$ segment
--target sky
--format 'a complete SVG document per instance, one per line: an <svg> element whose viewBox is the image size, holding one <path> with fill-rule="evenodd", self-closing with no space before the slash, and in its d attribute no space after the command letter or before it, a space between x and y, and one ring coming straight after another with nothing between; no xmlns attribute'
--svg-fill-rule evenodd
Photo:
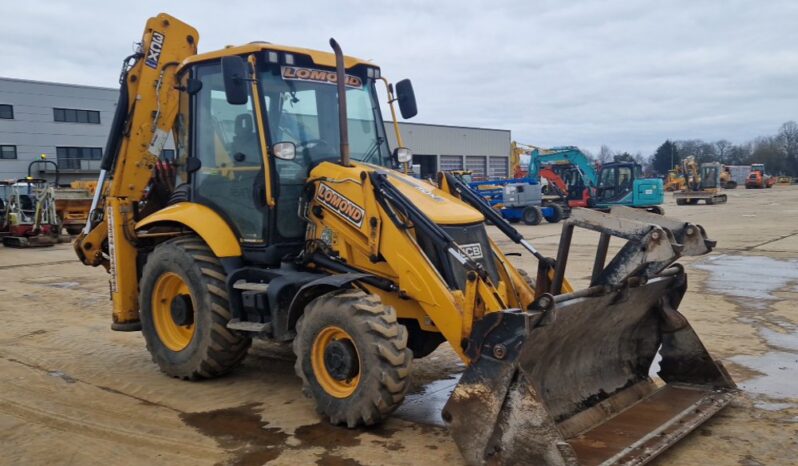
<svg viewBox="0 0 798 466"><path fill-rule="evenodd" d="M726 139L739 144L760 135L775 134L782 122L798 119L798 1L649 1L621 0L595 1L346 1L149 1L79 0L65 1L3 1L0 5L0 76L116 87L121 61L140 39L146 19L164 10L199 29L201 52L256 40L327 50L329 37L336 37L346 54L373 60L392 81L412 79L420 111L414 122L510 129L514 140L538 146L577 145L596 154L603 143L614 150L649 155L666 139Z"/></svg>

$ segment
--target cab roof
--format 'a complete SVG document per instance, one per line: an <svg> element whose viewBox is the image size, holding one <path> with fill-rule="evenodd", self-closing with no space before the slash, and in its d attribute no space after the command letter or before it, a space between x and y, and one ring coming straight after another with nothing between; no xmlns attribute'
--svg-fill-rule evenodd
<svg viewBox="0 0 798 466"><path fill-rule="evenodd" d="M181 65L181 68L196 63L220 58L225 56L240 55L246 55L266 51L270 51L283 52L309 56L316 65L335 68L335 55L330 52L326 52L298 47L287 46L265 42L253 42L248 44L237 46L229 46L223 49L202 53L186 58ZM369 61L349 56L344 56L344 65L347 69L360 64L377 67L377 65Z"/></svg>

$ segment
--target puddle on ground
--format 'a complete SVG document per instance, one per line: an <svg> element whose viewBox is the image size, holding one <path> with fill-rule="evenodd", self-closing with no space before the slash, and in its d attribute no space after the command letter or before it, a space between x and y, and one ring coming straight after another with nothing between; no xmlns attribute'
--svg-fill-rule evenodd
<svg viewBox="0 0 798 466"><path fill-rule="evenodd" d="M350 458L346 458L336 455L325 452L320 457L316 463L316 465L321 466L364 466L363 464L355 460Z"/></svg>
<svg viewBox="0 0 798 466"><path fill-rule="evenodd" d="M205 435L213 438L222 447L232 451L238 455L231 464L239 465L262 464L278 457L281 453L289 436L280 429L267 427L268 423L262 420L256 409L261 405L257 403L252 403L243 406L220 409L206 412L188 413L182 413L180 416L184 423L193 427Z"/></svg>
<svg viewBox="0 0 798 466"><path fill-rule="evenodd" d="M693 264L694 268L711 272L706 284L707 289L715 293L742 298L750 299L753 307L760 309L767 307L768 303L763 301L773 301L779 299L772 293L786 288L791 283L798 281L798 260L779 260L763 256L748 256L720 255L710 257L699 263Z"/></svg>
<svg viewBox="0 0 798 466"><path fill-rule="evenodd" d="M80 284L79 282L69 281L65 281L67 282L56 282L46 283L46 287L47 286L64 289L69 289L76 288L81 285Z"/></svg>
<svg viewBox="0 0 798 466"><path fill-rule="evenodd" d="M55 371L49 371L48 374L49 376L54 377L60 378L66 382L67 383L74 383L78 381L73 377L63 372L58 370L53 370Z"/></svg>
<svg viewBox="0 0 798 466"><path fill-rule="evenodd" d="M333 449L339 447L348 447L360 445L361 441L358 437L359 431L340 426L335 426L324 421L315 424L299 426L294 432L294 437L301 441L304 446L315 446L322 447L326 449Z"/></svg>
<svg viewBox="0 0 798 466"><path fill-rule="evenodd" d="M457 374L453 378L440 380L435 381L425 385L419 393L408 395L402 405L395 411L394 415L399 418L425 425L446 426L441 417L441 413L445 404L459 380L461 374Z"/></svg>
<svg viewBox="0 0 798 466"><path fill-rule="evenodd" d="M734 362L763 374L742 382L738 382L738 386L749 392L763 395L777 399L791 398L798 399L798 383L794 382L798 379L798 353L775 351L759 356L740 355L729 358Z"/></svg>
<svg viewBox="0 0 798 466"><path fill-rule="evenodd" d="M742 299L745 305L756 310L767 310L772 301L781 299L773 293L789 289L798 290L795 284L798 280L798 260L779 260L762 256L747 256L720 255L707 258L693 267L711 272L705 286L712 292ZM774 401L786 399L798 399L798 386L795 382L798 378L798 326L785 320L775 321L771 318L767 319L767 323L775 325L783 331L778 331L760 324L764 323L750 315L737 318L740 322L757 327L760 337L774 350L759 356L747 355L740 355L729 358L734 362L762 374L737 384L745 391L770 398L771 401L759 401L754 405L760 409L776 411L796 406L792 403Z"/></svg>
<svg viewBox="0 0 798 466"><path fill-rule="evenodd" d="M765 339L769 346L779 349L759 356L741 355L729 358L734 362L763 374L737 384L743 389L750 392L767 396L771 398L791 398L798 399L798 371L798 332L793 325L783 333L767 328L760 329L760 335Z"/></svg>
<svg viewBox="0 0 798 466"><path fill-rule="evenodd" d="M753 404L756 408L768 411L779 411L791 408L797 405L790 403L776 403L770 402L760 401Z"/></svg>

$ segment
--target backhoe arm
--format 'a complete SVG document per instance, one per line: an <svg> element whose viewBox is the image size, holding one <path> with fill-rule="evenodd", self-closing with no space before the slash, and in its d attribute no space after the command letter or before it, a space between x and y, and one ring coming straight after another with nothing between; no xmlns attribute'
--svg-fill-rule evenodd
<svg viewBox="0 0 798 466"><path fill-rule="evenodd" d="M101 171L88 223L74 244L77 255L88 266L104 265L111 274L111 289L114 306L114 326L137 325L138 317L135 234L133 230L135 205L146 198L156 163L175 122L180 92L176 72L181 61L197 52L198 34L194 28L166 14L160 14L147 22L139 49L125 60L120 78L120 95L101 166Z"/></svg>

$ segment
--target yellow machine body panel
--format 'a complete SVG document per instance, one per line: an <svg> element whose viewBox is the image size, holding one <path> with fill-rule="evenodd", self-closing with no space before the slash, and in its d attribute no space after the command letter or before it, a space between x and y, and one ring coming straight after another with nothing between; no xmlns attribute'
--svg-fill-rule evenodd
<svg viewBox="0 0 798 466"><path fill-rule="evenodd" d="M308 240L320 242L337 253L346 264L397 283L400 289L394 293L373 288L369 289L380 296L383 302L394 304L400 317L417 319L421 328L430 331L437 330L451 342L460 342L469 334L474 320L489 312L497 312L508 307L527 307L534 298L518 273L499 251L497 255L498 269L505 270L498 283L485 283L481 280L470 281L464 290L452 290L446 283L436 268L422 251L412 230L397 228L387 211L375 201L374 188L369 175L374 172L385 174L391 184L439 225L470 225L485 221L483 216L460 200L442 190L398 172L367 164L353 163L351 167L330 163L322 163L311 172L310 179L316 179L314 196L308 209ZM451 345L464 360L468 360L459 344ZM517 286L525 290L519 294Z"/></svg>
<svg viewBox="0 0 798 466"><path fill-rule="evenodd" d="M205 241L218 258L238 257L242 255L241 247L238 239L228 224L220 215L210 208L203 205L191 202L182 202L168 206L150 215L135 224L135 230L139 231L159 224L170 223L177 223L183 225L193 231Z"/></svg>
<svg viewBox="0 0 798 466"><path fill-rule="evenodd" d="M316 65L327 67L335 67L335 57L332 53L298 47L293 47L262 42L255 42L249 44L238 46L231 46L220 50L198 54L185 59L181 65L181 69L189 65L200 62L217 59L225 56L236 55L247 55L269 50L274 51L300 54L305 55L310 57ZM349 56L344 56L344 67L349 68L361 64L375 66L372 62L365 60Z"/></svg>

